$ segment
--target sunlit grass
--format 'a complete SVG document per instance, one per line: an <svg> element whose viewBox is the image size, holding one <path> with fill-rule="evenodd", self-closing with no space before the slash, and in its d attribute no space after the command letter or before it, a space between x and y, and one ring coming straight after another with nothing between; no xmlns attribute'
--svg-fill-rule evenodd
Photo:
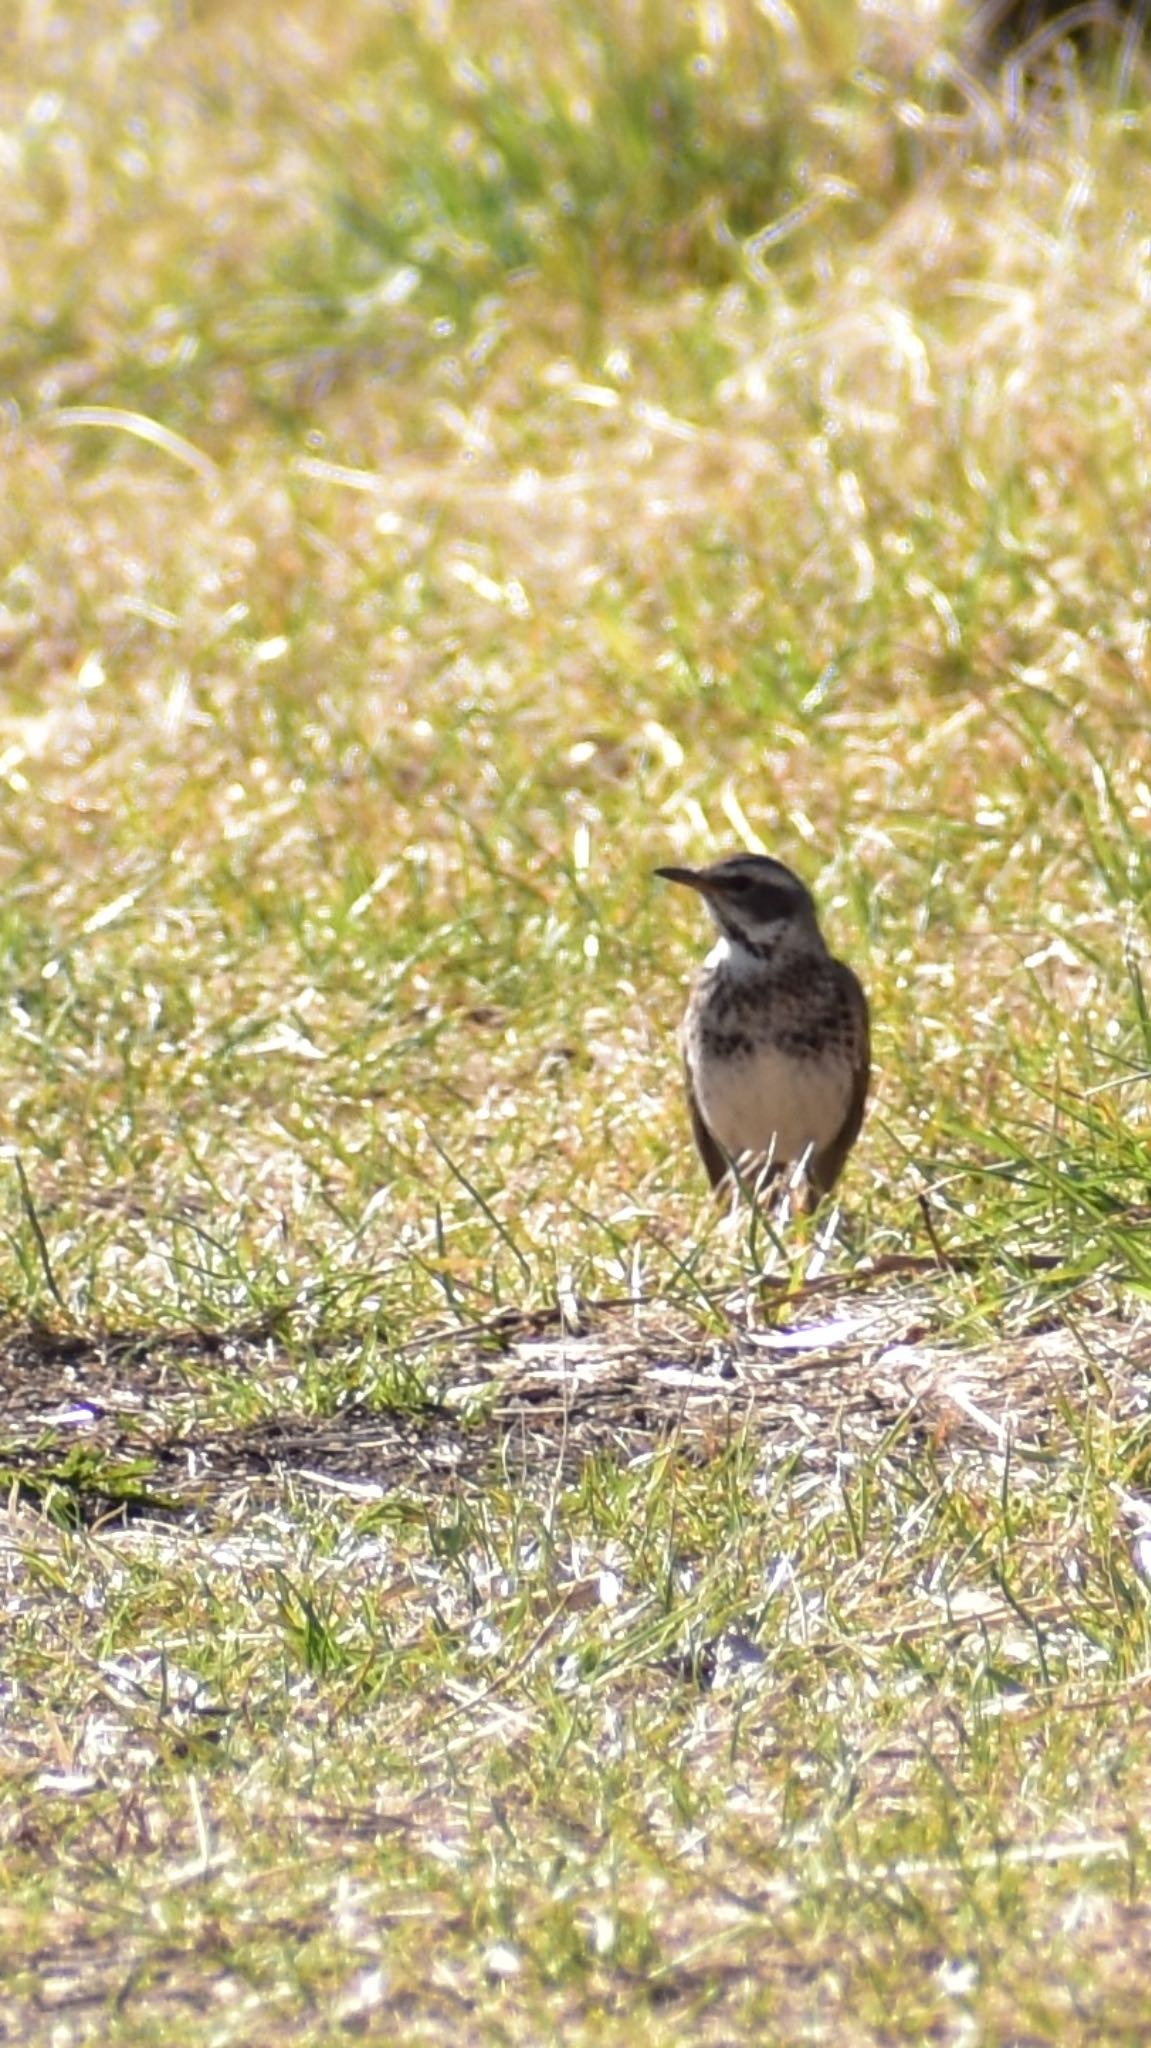
<svg viewBox="0 0 1151 2048"><path fill-rule="evenodd" d="M247 1334L173 1364L142 1466L88 1470L55 1386L39 1473L11 1472L5 1918L27 2039L155 2038L205 2005L205 2040L329 2039L334 2025L404 2031L405 2039L1135 2038L1147 1941L1146 1596L1132 1556L1147 1426L1110 1408L1093 1318L1137 1328L1149 1285L1146 74L1122 44L1021 85L982 72L957 14L857 8L28 6L2 57L5 491L0 507L0 1259L12 1325ZM1053 1434L989 1463L907 1415L879 1450L843 1433L779 1452L740 1425L708 1454L505 1467L375 1499L289 1470L218 1517L78 1528L86 1483L109 1515L173 1431L194 1464L197 1438L355 1405L420 1414L456 1392L452 1349L421 1341L513 1310L672 1297L698 1317L703 1347L762 1267L797 1284L813 1240L727 1226L692 1158L674 1045L684 986L706 942L689 904L670 905L649 871L752 833L814 886L828 933L873 1002L875 1096L826 1271L856 1281L883 1259L952 1255L932 1281L930 1342L1004 1348L1057 1314L1080 1331L1099 1399L1052 1397Z"/></svg>

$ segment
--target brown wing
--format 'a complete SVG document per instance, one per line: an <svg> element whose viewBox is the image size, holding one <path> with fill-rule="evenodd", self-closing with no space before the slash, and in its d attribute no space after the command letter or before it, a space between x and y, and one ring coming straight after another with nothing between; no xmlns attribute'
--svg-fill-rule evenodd
<svg viewBox="0 0 1151 2048"><path fill-rule="evenodd" d="M830 1192L839 1176L862 1125L870 1075L870 1041L868 1004L862 987L854 973L845 963L836 962L840 982L856 1024L857 1042L853 1064L852 1093L844 1122L832 1143L812 1158L808 1174L812 1194L818 1199Z"/></svg>
<svg viewBox="0 0 1151 2048"><path fill-rule="evenodd" d="M695 1141L713 1189L718 1189L731 1173L731 1163L703 1119L693 1088L690 1073L685 1064L685 1084L690 1117Z"/></svg>

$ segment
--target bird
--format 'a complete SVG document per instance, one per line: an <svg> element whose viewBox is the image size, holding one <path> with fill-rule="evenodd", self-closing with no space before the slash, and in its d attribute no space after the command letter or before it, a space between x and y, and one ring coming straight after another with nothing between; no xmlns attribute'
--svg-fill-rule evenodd
<svg viewBox="0 0 1151 2048"><path fill-rule="evenodd" d="M870 1028L867 998L855 972L827 949L809 888L784 863L767 855L740 852L701 868L666 866L655 869L657 876L700 893L720 935L693 985L680 1034L687 1098L695 1142L713 1189L720 1193L749 1179L758 1191L784 1173L802 1182L810 1210L834 1188L861 1127L870 1076Z"/></svg>

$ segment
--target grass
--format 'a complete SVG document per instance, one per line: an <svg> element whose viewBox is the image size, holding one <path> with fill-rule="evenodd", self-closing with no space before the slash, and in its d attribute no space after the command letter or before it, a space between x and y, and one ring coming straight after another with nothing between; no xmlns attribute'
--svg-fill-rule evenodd
<svg viewBox="0 0 1151 2048"><path fill-rule="evenodd" d="M1113 39L1010 85L981 73L956 12L597 6L89 6L42 0L2 51L5 495L0 510L0 1267L5 1476L0 2040L488 2040L1137 2041L1146 2031L1149 1907L1143 1357L1148 1261L1147 722L1148 70ZM673 1031L703 932L649 870L756 838L801 869L874 1001L877 1085L836 1233L777 1242L716 1220L689 1151ZM763 1325L808 1325L808 1351L766 1350Z"/></svg>

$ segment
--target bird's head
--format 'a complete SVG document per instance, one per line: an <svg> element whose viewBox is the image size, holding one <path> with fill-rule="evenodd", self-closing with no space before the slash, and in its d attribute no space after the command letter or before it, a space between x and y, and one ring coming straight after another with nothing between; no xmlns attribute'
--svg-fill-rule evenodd
<svg viewBox="0 0 1151 2048"><path fill-rule="evenodd" d="M655 869L656 875L698 890L720 932L734 944L753 954L768 955L790 940L821 945L813 901L808 889L790 869L772 857L742 852L700 869L672 866Z"/></svg>

